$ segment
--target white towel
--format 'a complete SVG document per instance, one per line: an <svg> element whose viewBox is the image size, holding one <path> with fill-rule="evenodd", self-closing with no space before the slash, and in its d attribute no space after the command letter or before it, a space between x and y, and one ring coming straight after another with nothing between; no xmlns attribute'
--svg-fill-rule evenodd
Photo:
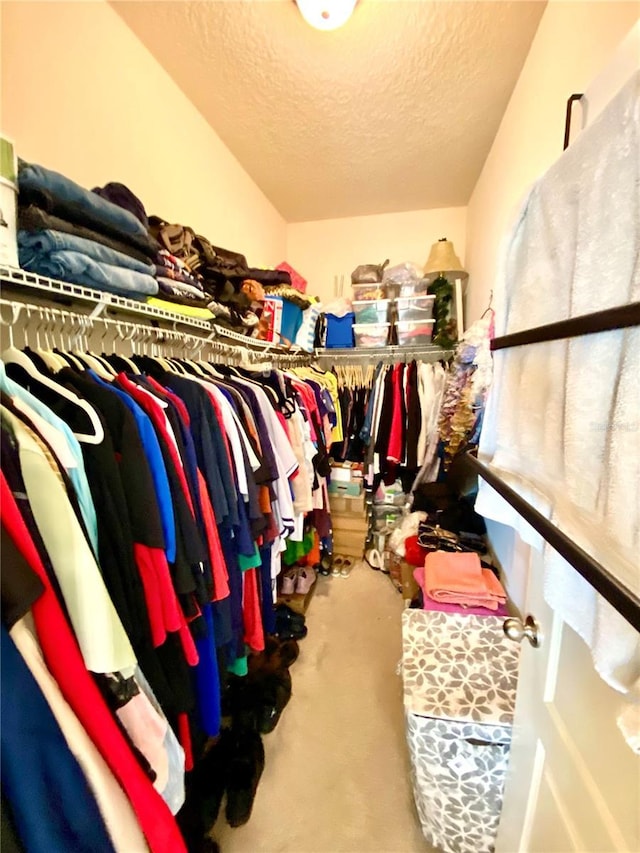
<svg viewBox="0 0 640 853"><path fill-rule="evenodd" d="M494 384L486 413L480 448L481 459L635 593L640 595L640 329L634 328L505 350L496 352ZM496 291L498 335L508 333L640 300L640 72L636 74L532 189L508 242ZM526 542L545 552L545 599L591 647L596 670L613 688L640 698L640 635L522 521L519 515L482 482L476 507L481 514L516 528Z"/></svg>

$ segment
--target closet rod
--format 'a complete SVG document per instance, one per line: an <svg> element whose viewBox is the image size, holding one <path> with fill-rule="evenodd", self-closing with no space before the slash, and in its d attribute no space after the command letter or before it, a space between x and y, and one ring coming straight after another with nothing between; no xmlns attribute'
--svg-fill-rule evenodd
<svg viewBox="0 0 640 853"><path fill-rule="evenodd" d="M217 330L210 327L208 335L191 334L176 330L143 324L129 320L109 318L102 315L94 316L69 309L0 298L0 325L11 327L17 323L23 310L27 315L27 327L32 314L39 315L47 324L56 321L73 334L93 332L96 324L115 330L121 340L144 344L152 342L159 345L182 346L198 354L207 346L213 354L237 358L244 357L251 363L259 364L266 360L279 363L286 367L309 365L312 358L310 353L283 352L277 349L267 350L253 350L240 345L233 345L220 340L217 336ZM3 307L11 308L12 314L10 320L5 320L1 313ZM69 322L79 324L78 330L71 330L67 327Z"/></svg>
<svg viewBox="0 0 640 853"><path fill-rule="evenodd" d="M454 354L453 350L445 350L432 346L414 347L386 346L384 347L361 347L328 349L316 348L315 353L318 360L326 362L333 362L358 363L362 360L375 364L382 362L396 362L417 359L433 361L450 359Z"/></svg>
<svg viewBox="0 0 640 853"><path fill-rule="evenodd" d="M558 340L640 325L640 302L634 302L627 305L614 307L609 309L568 319L497 337L491 343L491 350L505 349L542 342Z"/></svg>
<svg viewBox="0 0 640 853"><path fill-rule="evenodd" d="M214 334L228 339L253 350L263 352L271 357L272 352L278 353L278 357L290 355L311 358L310 354L298 347L284 348L273 343L246 336L206 319L194 318L179 312L151 305L145 302L71 283L53 279L21 269L5 267L0 267L0 278L3 288L8 288L21 297L26 293L34 291L51 300L57 300L58 304L79 303L92 305L91 316L95 318L107 311L143 317L150 321L169 322L175 327L182 326L197 330L201 333Z"/></svg>
<svg viewBox="0 0 640 853"><path fill-rule="evenodd" d="M548 543L636 629L640 631L640 599L605 568L533 507L487 466L469 452L464 455L469 467L506 500Z"/></svg>

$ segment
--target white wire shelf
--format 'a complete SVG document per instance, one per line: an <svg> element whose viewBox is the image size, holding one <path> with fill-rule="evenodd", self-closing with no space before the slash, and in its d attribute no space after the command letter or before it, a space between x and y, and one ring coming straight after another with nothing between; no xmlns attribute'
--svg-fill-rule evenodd
<svg viewBox="0 0 640 853"><path fill-rule="evenodd" d="M50 278L18 268L3 266L0 270L0 283L3 289L9 287L15 294L36 293L55 302L66 301L80 302L93 307L89 314L94 320L107 310L172 324L174 329L180 326L199 331L202 336L211 339L223 339L249 349L279 356L306 356L311 359L312 354L298 348L286 349L270 342L248 337L209 320L204 320L168 310L140 301L76 284Z"/></svg>
<svg viewBox="0 0 640 853"><path fill-rule="evenodd" d="M381 361L405 361L413 359L420 359L424 361L430 361L447 360L453 356L455 350L442 348L432 345L416 345L410 346L389 345L378 347L326 348L316 348L315 352L316 358L324 363L333 361L357 363L361 361L367 361L374 363Z"/></svg>

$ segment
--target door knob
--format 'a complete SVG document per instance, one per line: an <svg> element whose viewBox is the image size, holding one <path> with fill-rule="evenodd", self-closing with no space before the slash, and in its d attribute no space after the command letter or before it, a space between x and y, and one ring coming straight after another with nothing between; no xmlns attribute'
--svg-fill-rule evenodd
<svg viewBox="0 0 640 853"><path fill-rule="evenodd" d="M503 624L503 629L505 636L516 642L521 642L525 637L535 649L540 646L539 625L533 616L527 614L524 623L517 617L507 618Z"/></svg>

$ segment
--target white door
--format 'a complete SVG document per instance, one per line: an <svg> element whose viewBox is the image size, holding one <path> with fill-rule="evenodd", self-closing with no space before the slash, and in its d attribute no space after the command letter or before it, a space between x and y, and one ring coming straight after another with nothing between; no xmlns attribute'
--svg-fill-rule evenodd
<svg viewBox="0 0 640 853"><path fill-rule="evenodd" d="M502 817L496 848L497 853L547 853L640 851L640 757L632 753L615 724L622 698L596 675L588 647L562 620L562 614L552 611L544 601L542 586L542 557L514 535L509 547L511 566L528 578L522 615L531 614L539 624L539 648L532 647L525 637L523 641L513 740ZM640 26L628 40L589 91L587 121L591 121L637 66L640 53Z"/></svg>
<svg viewBox="0 0 640 853"><path fill-rule="evenodd" d="M640 851L640 757L634 754L622 738L615 721L620 705L620 695L606 685L594 671L588 646L545 604L540 579L542 575L541 555L519 541L514 554L515 559L529 562L529 581L525 609L537 620L540 645L536 649L523 639L513 742L501 824L496 849L498 853L546 853Z"/></svg>

